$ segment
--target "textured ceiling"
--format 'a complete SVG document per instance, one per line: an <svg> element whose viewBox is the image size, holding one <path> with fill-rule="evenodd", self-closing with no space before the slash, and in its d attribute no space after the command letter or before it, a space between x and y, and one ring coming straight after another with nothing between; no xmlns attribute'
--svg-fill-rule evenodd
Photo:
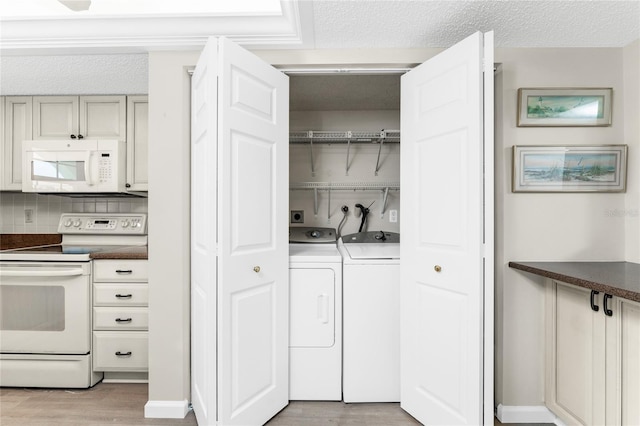
<svg viewBox="0 0 640 426"><path fill-rule="evenodd" d="M392 48L449 47L475 31L495 31L495 47L622 47L640 38L640 1L470 1L393 0L389 1L367 0L314 0L313 6L315 41L316 48L356 48L375 47Z"/></svg>
<svg viewBox="0 0 640 426"><path fill-rule="evenodd" d="M162 49L200 49L209 35L223 35L252 49L411 48L447 48L476 31L495 31L495 47L622 47L640 38L640 0L617 1L539 0L464 1L412 0L270 0L280 3L282 14L260 12L213 16L201 13L189 13L189 0L165 0L162 4L172 4L185 12L154 16L153 1L147 0L148 11L146 15L111 15L98 19L79 12L64 19L58 16L23 19L10 15L5 8L0 16L2 23L0 51L7 53L24 54L29 51L43 53L56 49L64 54L82 51L92 53L141 52ZM21 0L15 4L44 2L53 0ZM123 3L127 0L93 0ZM11 5L14 0L0 0ZM216 0L234 2L240 0Z"/></svg>
<svg viewBox="0 0 640 426"><path fill-rule="evenodd" d="M640 1L514 1L494 1L370 0L313 0L315 48L365 48L370 47L395 48L449 47L477 30L484 31L495 30L495 47L622 47L640 37Z"/></svg>

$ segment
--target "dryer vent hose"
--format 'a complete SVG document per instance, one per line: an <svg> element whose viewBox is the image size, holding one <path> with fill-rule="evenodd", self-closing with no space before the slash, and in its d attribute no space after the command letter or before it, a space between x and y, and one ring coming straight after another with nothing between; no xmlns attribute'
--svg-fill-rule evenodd
<svg viewBox="0 0 640 426"><path fill-rule="evenodd" d="M339 238L341 237L341 230L347 218L348 213L349 209L348 206L344 205L340 208L343 213L343 217L340 222L337 229L337 233L336 237Z"/></svg>

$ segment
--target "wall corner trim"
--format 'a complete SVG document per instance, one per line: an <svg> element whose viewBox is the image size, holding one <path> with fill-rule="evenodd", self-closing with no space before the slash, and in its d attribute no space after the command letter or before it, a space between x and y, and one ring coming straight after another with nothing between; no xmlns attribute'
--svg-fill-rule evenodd
<svg viewBox="0 0 640 426"><path fill-rule="evenodd" d="M501 423L544 423L555 424L559 426L564 426L563 422L545 406L506 406L499 404L497 408L496 416Z"/></svg>
<svg viewBox="0 0 640 426"><path fill-rule="evenodd" d="M149 400L145 405L144 410L144 418L166 418L181 419L185 417L190 410L189 403L187 400L177 401L153 401Z"/></svg>

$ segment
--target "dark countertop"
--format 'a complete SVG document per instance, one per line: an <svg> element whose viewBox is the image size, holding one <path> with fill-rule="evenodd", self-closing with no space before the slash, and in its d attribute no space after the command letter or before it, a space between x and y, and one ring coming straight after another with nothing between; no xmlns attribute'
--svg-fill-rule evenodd
<svg viewBox="0 0 640 426"><path fill-rule="evenodd" d="M0 234L0 250L14 249L27 247L49 245L59 244L61 241L61 234Z"/></svg>
<svg viewBox="0 0 640 426"><path fill-rule="evenodd" d="M98 252L90 254L90 258L95 260L98 259L141 259L143 260L148 259L148 251L147 246L131 246L129 247L123 247L112 250Z"/></svg>
<svg viewBox="0 0 640 426"><path fill-rule="evenodd" d="M515 262L509 262L509 267L578 286L606 293L626 299L640 302L640 264L628 262Z"/></svg>

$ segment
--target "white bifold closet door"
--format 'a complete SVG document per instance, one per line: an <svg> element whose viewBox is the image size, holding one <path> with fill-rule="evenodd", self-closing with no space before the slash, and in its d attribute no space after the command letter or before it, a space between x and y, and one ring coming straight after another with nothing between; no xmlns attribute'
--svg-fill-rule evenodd
<svg viewBox="0 0 640 426"><path fill-rule="evenodd" d="M401 336L401 407L425 425L464 425L493 424L493 359L492 354L493 330L493 209L493 57L492 34L476 33L405 74L401 80Z"/></svg>
<svg viewBox="0 0 640 426"><path fill-rule="evenodd" d="M288 404L288 126L288 77L225 38L210 38L202 53L192 78L192 307L192 402L199 425L261 425Z"/></svg>
<svg viewBox="0 0 640 426"><path fill-rule="evenodd" d="M192 80L192 401L199 425L261 425L288 404L288 77L228 40L211 38L204 49ZM476 33L401 77L401 183L401 406L425 425L493 423L493 33Z"/></svg>

